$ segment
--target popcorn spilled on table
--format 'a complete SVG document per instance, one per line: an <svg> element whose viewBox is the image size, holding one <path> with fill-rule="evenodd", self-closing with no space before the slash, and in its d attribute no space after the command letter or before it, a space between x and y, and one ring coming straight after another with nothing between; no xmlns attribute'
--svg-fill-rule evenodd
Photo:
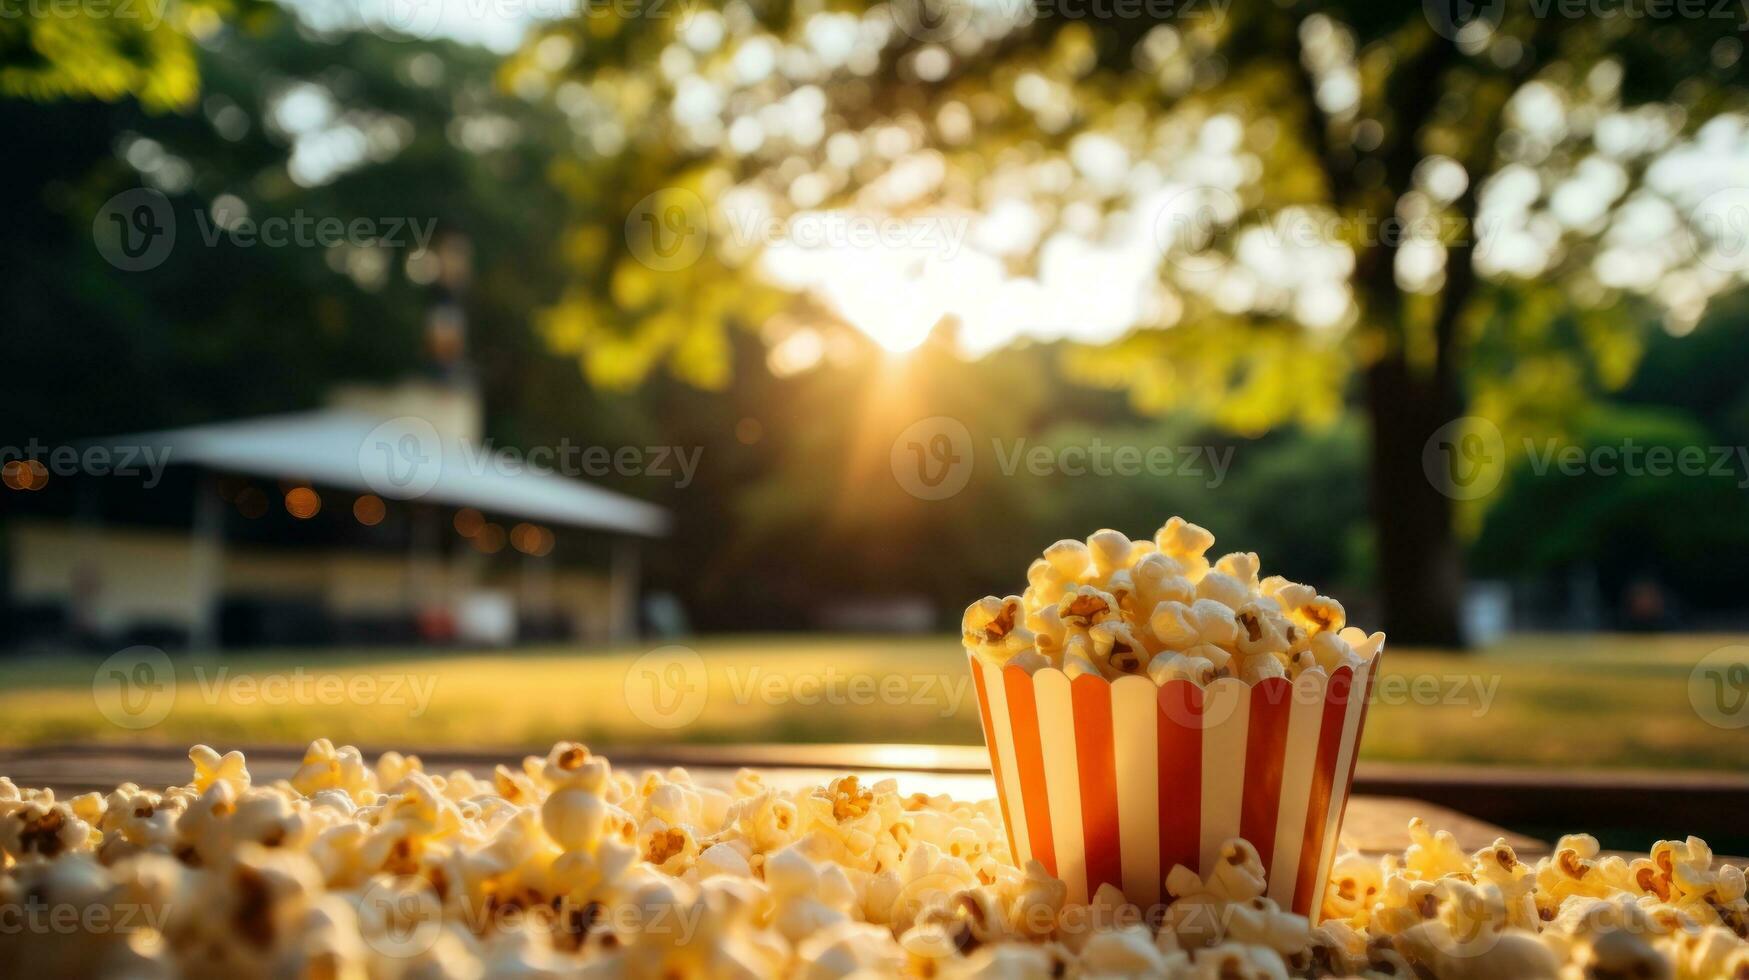
<svg viewBox="0 0 1749 980"><path fill-rule="evenodd" d="M356 749L316 740L291 779L256 784L241 753L195 747L191 781L159 791L131 784L67 799L0 780L0 972L17 977L809 977L1345 976L1717 978L1749 976L1749 912L1742 869L1717 864L1704 841L1662 842L1634 859L1602 854L1588 835L1562 837L1552 856L1526 862L1502 841L1472 854L1417 819L1408 850L1380 858L1341 854L1321 898L1321 923L1278 906L1255 848L1242 840L1226 841L1210 874L1173 867L1160 902L1136 906L1107 884L1081 905L1037 862L1012 865L996 804L904 793L891 779L866 785L850 774L810 788L782 792L748 769L720 788L695 782L683 769L629 774L572 742L491 775L427 773L417 757L388 753L368 764Z"/></svg>

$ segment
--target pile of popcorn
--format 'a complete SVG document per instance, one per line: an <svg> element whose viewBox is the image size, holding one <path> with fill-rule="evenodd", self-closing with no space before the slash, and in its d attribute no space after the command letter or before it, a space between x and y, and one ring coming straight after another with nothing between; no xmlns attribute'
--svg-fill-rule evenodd
<svg viewBox="0 0 1749 980"><path fill-rule="evenodd" d="M801 791L778 791L745 769L724 789L697 784L681 769L632 775L571 742L482 780L466 772L427 773L417 758L388 752L372 766L355 749L317 740L291 779L255 785L242 754L195 747L193 781L159 792L130 784L65 800L0 779L0 972L10 976L423 978L606 976L692 977L843 976L1260 978L1342 976L1749 978L1749 913L1742 870L1716 866L1704 841L1661 842L1644 858L1603 857L1590 836L1564 837L1552 857L1526 864L1503 842L1467 855L1450 835L1412 823L1413 844L1400 856L1339 858L1317 926L1267 900L1262 862L1246 841L1230 841L1206 878L1179 866L1165 879L1171 901L1138 909L1107 885L1086 905L1067 905L1065 886L1037 865L1011 867L995 805L901 793L890 779L867 785L849 775Z"/></svg>
<svg viewBox="0 0 1749 980"><path fill-rule="evenodd" d="M1073 677L1091 673L1113 680L1126 675L1147 676L1159 684L1181 678L1203 685L1229 675L1251 684L1270 677L1294 678L1314 668L1330 674L1343 665L1357 668L1381 650L1386 636L1347 626L1342 604L1281 576L1261 577L1258 555L1239 551L1208 561L1215 537L1203 528L1172 516L1150 540L1132 540L1119 531L1104 529L1081 541L1066 539L1053 544L1028 568L1028 585L1020 596L986 597L967 607L961 624L966 649L997 664L1015 664L1031 673L1051 666Z"/></svg>

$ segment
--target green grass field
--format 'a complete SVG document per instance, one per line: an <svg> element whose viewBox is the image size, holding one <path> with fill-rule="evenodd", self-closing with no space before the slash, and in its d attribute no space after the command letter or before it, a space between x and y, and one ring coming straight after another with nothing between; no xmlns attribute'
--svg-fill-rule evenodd
<svg viewBox="0 0 1749 980"><path fill-rule="evenodd" d="M671 741L890 742L979 742L975 696L954 638L801 636L702 638L686 644L699 658L640 657L644 650L528 649L510 653L391 651L281 651L178 661L176 682L95 656L0 660L0 743L15 745L70 741L189 743L301 742L320 736L381 746L529 747L567 736L600 745ZM1710 651L1747 641L1724 636L1523 636L1471 656L1389 649L1365 740L1365 757L1382 760L1604 767L1742 768L1746 731L1711 726L1691 705L1688 680L1697 662Z"/></svg>

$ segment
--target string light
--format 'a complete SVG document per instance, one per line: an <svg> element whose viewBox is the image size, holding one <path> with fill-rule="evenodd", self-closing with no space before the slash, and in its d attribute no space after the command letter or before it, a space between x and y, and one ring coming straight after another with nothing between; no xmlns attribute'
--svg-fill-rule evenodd
<svg viewBox="0 0 1749 980"><path fill-rule="evenodd" d="M302 520L314 517L321 510L321 499L313 489L301 485L286 492L284 500L286 510L295 518Z"/></svg>
<svg viewBox="0 0 1749 980"><path fill-rule="evenodd" d="M473 538L487 525L480 511L471 507L459 510L455 515L453 522L455 530L464 537Z"/></svg>
<svg viewBox="0 0 1749 980"><path fill-rule="evenodd" d="M375 526L385 518L386 508L384 503L378 496L367 494L357 498L353 506L353 515L360 524L367 526Z"/></svg>

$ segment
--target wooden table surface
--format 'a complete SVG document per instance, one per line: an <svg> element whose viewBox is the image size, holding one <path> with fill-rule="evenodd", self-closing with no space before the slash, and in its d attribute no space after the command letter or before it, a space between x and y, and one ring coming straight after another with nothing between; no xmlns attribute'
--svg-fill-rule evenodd
<svg viewBox="0 0 1749 980"><path fill-rule="evenodd" d="M971 746L861 745L683 745L599 750L620 769L684 767L702 783L726 782L743 765L764 771L770 784L789 788L818 784L849 771L869 780L896 778L904 792L945 793L961 799L984 799L995 795L984 749ZM66 745L0 749L0 772L20 786L49 787L64 795L107 790L127 780L151 788L187 783L192 769L183 749L140 743L136 745ZM1547 853L1547 843L1511 832L1445 806L1401 796L1357 794L1348 808L1342 831L1342 842L1366 853L1400 851L1410 843L1406 828L1411 816L1421 815L1434 827L1452 832L1464 850L1476 850L1504 837L1525 858ZM519 753L444 750L419 753L427 771L444 772L462 768L483 776L497 763L517 764ZM224 746L244 749L253 778L264 781L291 776L303 754L300 746ZM366 749L366 759L375 759L377 752Z"/></svg>

